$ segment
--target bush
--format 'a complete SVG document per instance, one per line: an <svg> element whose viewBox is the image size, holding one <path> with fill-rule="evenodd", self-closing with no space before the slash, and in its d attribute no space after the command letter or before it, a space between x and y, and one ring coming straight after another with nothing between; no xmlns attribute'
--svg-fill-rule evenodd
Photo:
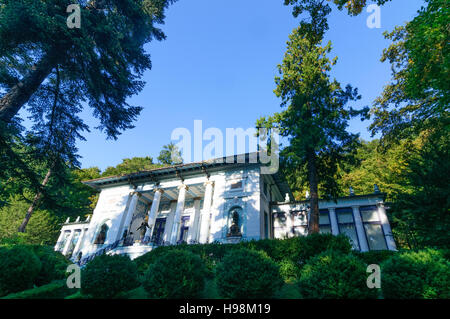
<svg viewBox="0 0 450 319"><path fill-rule="evenodd" d="M139 286L137 269L136 265L132 262L128 256L124 255L116 255L112 256L106 255L102 255L95 258L82 270L81 279L81 290L82 294L90 296L94 298L112 298L121 292L130 290Z"/></svg>
<svg viewBox="0 0 450 319"><path fill-rule="evenodd" d="M21 292L8 295L1 299L63 299L69 295L74 293L74 289L70 289L68 288L65 280L59 280L37 288L26 290Z"/></svg>
<svg viewBox="0 0 450 319"><path fill-rule="evenodd" d="M272 298L283 283L279 272L279 267L264 253L246 249L234 250L226 254L222 261L217 267L216 274L218 291L223 298Z"/></svg>
<svg viewBox="0 0 450 319"><path fill-rule="evenodd" d="M66 257L59 252L54 251L53 247L47 246L32 246L33 250L36 255L39 259L41 263L41 269L34 282L38 286L44 285L56 280L65 278L67 267L70 263L66 258Z"/></svg>
<svg viewBox="0 0 450 319"><path fill-rule="evenodd" d="M327 251L315 257L311 258L301 271L300 278L298 284L300 293L304 299L337 299L348 298L352 299L371 298L375 298L378 294L377 289L369 289L366 283L368 275L365 264L353 255L349 254L348 255L333 251Z"/></svg>
<svg viewBox="0 0 450 319"><path fill-rule="evenodd" d="M24 246L16 246L8 247L0 247L0 296L15 292L21 291L33 287L33 283L41 268L41 264L37 256L28 248Z"/></svg>
<svg viewBox="0 0 450 319"><path fill-rule="evenodd" d="M171 250L160 256L149 267L144 276L143 286L151 298L161 298L165 299L180 298L199 298L204 287L204 283L206 270L204 264L199 256L187 251L179 250Z"/></svg>
<svg viewBox="0 0 450 319"><path fill-rule="evenodd" d="M450 298L450 264L448 260L444 259L442 255L439 251L430 249L417 252L405 252L392 257L382 264L381 282L383 294L385 298L395 299Z"/></svg>
<svg viewBox="0 0 450 319"><path fill-rule="evenodd" d="M291 283L296 281L299 277L299 268L294 262L289 259L285 259L278 263L280 271L280 274L283 279L286 283Z"/></svg>
<svg viewBox="0 0 450 319"><path fill-rule="evenodd" d="M388 259L394 255L398 253L394 251L384 250L379 250L379 251L357 252L358 251L353 252L355 256L362 260L366 265L375 264L381 265L384 261Z"/></svg>

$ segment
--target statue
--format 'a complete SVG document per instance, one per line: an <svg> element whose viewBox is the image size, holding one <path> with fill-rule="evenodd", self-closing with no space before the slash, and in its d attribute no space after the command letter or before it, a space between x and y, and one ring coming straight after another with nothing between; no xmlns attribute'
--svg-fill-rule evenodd
<svg viewBox="0 0 450 319"><path fill-rule="evenodd" d="M239 225L239 214L237 210L234 210L231 214L232 221L227 237L238 237L242 236Z"/></svg>
<svg viewBox="0 0 450 319"><path fill-rule="evenodd" d="M138 231L140 230L140 240L142 241L144 238L148 227L149 229L150 227L147 222L148 221L144 220L143 221L140 226L135 230Z"/></svg>
<svg viewBox="0 0 450 319"><path fill-rule="evenodd" d="M94 244L104 244L106 239L106 237L108 230L108 226L105 224L103 224L94 242Z"/></svg>

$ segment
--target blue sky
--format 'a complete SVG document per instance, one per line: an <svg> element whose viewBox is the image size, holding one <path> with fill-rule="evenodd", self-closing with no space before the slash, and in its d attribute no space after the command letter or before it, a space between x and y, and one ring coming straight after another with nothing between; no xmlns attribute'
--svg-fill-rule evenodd
<svg viewBox="0 0 450 319"><path fill-rule="evenodd" d="M253 128L258 117L280 111L280 102L273 93L275 87L274 77L277 73L277 64L281 63L289 34L298 24L299 20L292 16L290 7L283 6L283 0L180 0L168 9L166 23L162 27L168 39L161 42L151 42L146 48L152 57L153 69L145 73L144 80L148 83L139 95L132 98L129 102L145 107L133 129L125 132L116 141L106 140L105 135L94 129L96 122L90 115L90 109L83 116L91 127L91 133L86 135L87 141L79 143L82 167L97 166L102 169L120 163L122 159L138 156L152 156L155 160L163 145L170 142L171 132L181 126L193 131L194 120L203 120L203 129L214 126L225 132L225 128ZM395 0L381 7L381 29L369 29L365 23L370 14L365 11L356 18L334 9L329 21L330 27L325 40L332 40L334 49L330 55L340 57L332 75L343 84L349 83L358 88L363 98L356 106L370 105L390 79L390 69L388 64L379 62L382 51L390 43L384 39L382 33L412 19L423 4L423 0ZM351 132L359 132L364 139L371 139L367 127L370 123L353 120L350 126Z"/></svg>

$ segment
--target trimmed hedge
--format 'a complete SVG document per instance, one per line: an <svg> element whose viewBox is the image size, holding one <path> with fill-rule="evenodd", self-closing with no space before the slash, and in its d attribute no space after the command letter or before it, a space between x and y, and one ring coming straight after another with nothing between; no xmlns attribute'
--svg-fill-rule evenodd
<svg viewBox="0 0 450 319"><path fill-rule="evenodd" d="M254 241L243 242L236 244L222 244L218 243L189 245L184 244L176 246L165 246L159 247L142 256L139 257L134 260L141 274L161 255L168 251L175 250L182 250L189 251L199 256L205 264L208 270L209 277L211 277L217 264L221 262L226 253L244 248L256 251L263 251L273 260L278 263L288 259L300 267L310 258L327 250L333 250L345 253L349 253L353 250L347 237L343 235L335 236L328 234L314 234L304 237L297 237L286 239L269 239Z"/></svg>
<svg viewBox="0 0 450 319"><path fill-rule="evenodd" d="M216 274L217 286L219 294L225 298L272 298L282 285L283 281L280 275L278 265L268 257L266 253L245 249L240 249L231 251L224 256L223 260L217 267Z"/></svg>
<svg viewBox="0 0 450 319"><path fill-rule="evenodd" d="M205 282L205 277L206 269L200 257L188 251L180 250L173 250L161 255L149 267L145 274L143 282L143 286L147 292L150 298L176 299L183 298L199 298L204 288Z"/></svg>
<svg viewBox="0 0 450 319"><path fill-rule="evenodd" d="M96 298L112 298L122 292L130 290L137 287L139 285L137 269L136 265L132 262L128 256L124 255L102 255L95 258L82 269L81 278L81 291L83 295L87 295Z"/></svg>
<svg viewBox="0 0 450 319"><path fill-rule="evenodd" d="M70 289L68 288L65 280L57 280L59 281L54 281L48 284L37 288L31 289L16 293L7 295L1 299L63 299L68 296L75 293L76 289Z"/></svg>
<svg viewBox="0 0 450 319"><path fill-rule="evenodd" d="M41 263L41 267L40 271L34 281L35 285L39 286L50 283L55 280L64 279L66 276L66 271L69 264L71 264L64 255L59 252L54 251L53 247L47 246L42 246L36 245L31 247L34 252L39 259Z"/></svg>
<svg viewBox="0 0 450 319"><path fill-rule="evenodd" d="M423 251L413 252L403 252L392 257L383 263L381 267L381 282L383 297L390 299L427 299L442 298L446 299L450 298L450 262L444 258L441 252L433 249L428 249Z"/></svg>
<svg viewBox="0 0 450 319"><path fill-rule="evenodd" d="M0 296L6 295L12 293L25 290L33 287L33 282L37 277L41 268L41 263L38 258L29 247L17 245L18 246L6 246L0 247Z"/></svg>
<svg viewBox="0 0 450 319"><path fill-rule="evenodd" d="M361 260L350 254L343 254L339 252L331 251L327 251L313 258L311 258L301 271L300 279L298 285L301 296L306 299L357 299L376 298L378 294L377 289L369 289L366 284L368 275L366 272L367 267Z"/></svg>

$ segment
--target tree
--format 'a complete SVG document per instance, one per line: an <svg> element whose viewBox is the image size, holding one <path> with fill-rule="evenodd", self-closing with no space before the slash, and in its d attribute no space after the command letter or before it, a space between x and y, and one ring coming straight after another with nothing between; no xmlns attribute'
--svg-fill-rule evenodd
<svg viewBox="0 0 450 319"><path fill-rule="evenodd" d="M168 144L163 146L163 148L160 152L159 156L158 157L158 162L164 165L174 165L183 163L183 161L180 150L178 148L175 144L171 143Z"/></svg>
<svg viewBox="0 0 450 319"><path fill-rule="evenodd" d="M349 153L358 143L358 135L347 132L348 120L356 116L364 116L367 112L367 108L360 110L346 107L348 102L360 99L357 90L348 85L343 89L336 80L331 81L329 73L336 60L330 61L327 55L331 50L331 42L323 47L303 35L301 28L296 28L289 38L287 51L279 68L280 76L275 79L277 86L275 94L282 99L281 106L287 108L282 112L271 117L258 120L258 126L269 127L279 125L280 134L288 138L290 144L283 148L281 153L285 160L285 168L293 174L306 170L307 174L310 193L310 214L309 233L315 233L319 231L318 189L319 181L324 181L324 192L336 197L338 190L338 185L333 177L337 170L337 164L344 159L344 154Z"/></svg>
<svg viewBox="0 0 450 319"><path fill-rule="evenodd" d="M336 5L339 10L343 10L344 6L347 10L349 15L355 16L361 13L363 9L367 4L368 0L284 0L284 5L289 5L293 6L293 16L297 17L305 13L309 14L309 18L303 17L300 24L302 35L307 36L311 41L319 42L323 37L325 33L329 28L328 21L328 16L332 10L330 3L332 1ZM382 5L392 0L378 0L374 1L378 5Z"/></svg>
<svg viewBox="0 0 450 319"><path fill-rule="evenodd" d="M113 176L129 174L135 173L140 171L149 170L161 167L161 165L153 163L153 159L147 155L146 157L139 157L127 158L123 159L121 163L114 167L111 166L106 168L105 171L101 174L103 177L108 176Z"/></svg>
<svg viewBox="0 0 450 319"><path fill-rule="evenodd" d="M144 45L154 39L161 40L165 38L164 33L154 25L164 23L164 11L175 0L146 0L142 1L128 0L83 1L80 6L82 23L81 28L68 28L66 21L66 9L73 1L65 0L38 1L34 0L4 0L0 6L0 90L6 91L0 98L0 120L8 123L29 100L55 69L59 70L93 110L93 115L100 120L99 128L105 131L108 137L116 139L120 131L132 127L132 123L140 113L141 107L128 105L126 99L142 90L144 83L139 80L144 71L151 68L150 55L144 51Z"/></svg>
<svg viewBox="0 0 450 319"><path fill-rule="evenodd" d="M393 42L383 53L381 61L390 61L392 71L392 82L385 87L381 95L377 98L371 111L374 116L374 120L370 127L373 134L381 132L383 144L388 144L410 136L416 136L417 133L433 126L436 119L449 117L450 89L449 83L450 73L450 35L448 22L450 18L450 6L447 1L437 0L426 0L427 6L420 10L418 16L404 26L398 27L391 33L385 33L385 37Z"/></svg>

